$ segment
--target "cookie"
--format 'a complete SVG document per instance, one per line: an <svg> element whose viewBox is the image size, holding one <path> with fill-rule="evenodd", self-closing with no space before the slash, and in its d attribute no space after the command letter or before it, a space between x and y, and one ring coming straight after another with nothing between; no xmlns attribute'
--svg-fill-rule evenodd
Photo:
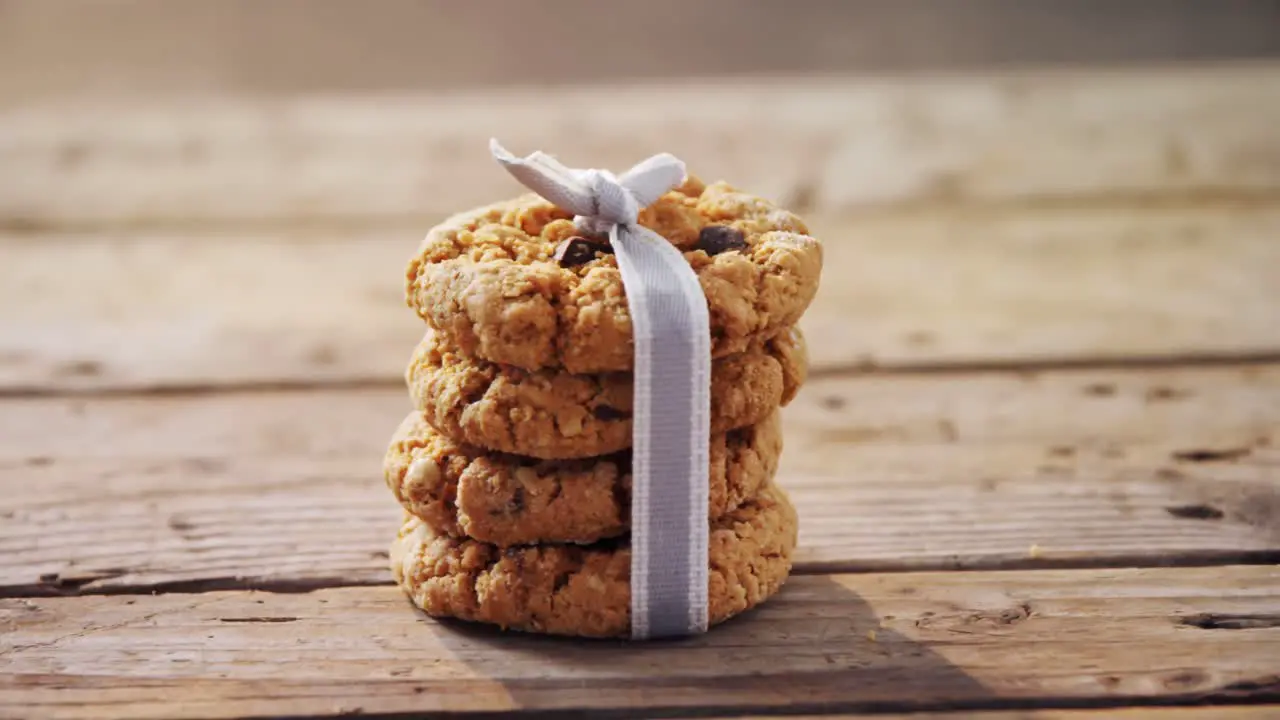
<svg viewBox="0 0 1280 720"><path fill-rule="evenodd" d="M606 239L578 235L569 213L531 194L456 215L430 230L406 272L406 303L461 353L484 360L534 370L556 366L580 375L633 369L632 327L617 263ZM708 302L713 357L722 357L740 352L796 323L817 292L823 255L821 246L797 216L721 182L706 186L692 178L641 212L638 221L679 247L697 275Z"/></svg>
<svg viewBox="0 0 1280 720"><path fill-rule="evenodd" d="M565 545L500 548L490 544L438 534L418 518L408 518L390 552L393 576L417 606L430 615L487 623L509 629L550 634L595 637L628 636L630 620L630 548L625 539L586 546ZM757 605L776 593L788 577L797 537L797 515L785 493L771 483L743 505L712 523L709 546L709 620L713 625Z"/></svg>
<svg viewBox="0 0 1280 720"><path fill-rule="evenodd" d="M626 533L629 527L630 457L627 451L604 457L573 460L545 461L488 451L454 442L431 427L416 411L405 418L392 440L384 461L384 479L404 508L442 534L475 539L500 546L540 543L588 543ZM758 424L711 437L709 517L714 518L732 511L774 475L782 448L781 422L776 412Z"/></svg>
<svg viewBox="0 0 1280 720"><path fill-rule="evenodd" d="M784 407L790 404L807 379L809 368L808 348L802 332L796 327L792 327L770 340L768 347L773 351L783 373L783 392L779 405Z"/></svg>
<svg viewBox="0 0 1280 720"><path fill-rule="evenodd" d="M630 447L632 438L633 381L629 373L575 375L560 369L527 370L476 360L452 351L439 334L429 330L405 373L413 401L431 425L453 439L483 448L543 459L567 459L606 455ZM808 369L803 338L798 330L789 330L744 352L714 361L711 384L711 432L720 433L756 423L793 398Z"/></svg>

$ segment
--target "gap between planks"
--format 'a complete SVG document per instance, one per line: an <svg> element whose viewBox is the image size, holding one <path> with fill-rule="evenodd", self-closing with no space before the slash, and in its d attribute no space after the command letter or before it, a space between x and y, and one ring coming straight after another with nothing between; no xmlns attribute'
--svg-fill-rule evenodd
<svg viewBox="0 0 1280 720"><path fill-rule="evenodd" d="M1115 212L1159 213L1168 212L1245 212L1274 209L1280 206L1280 188L1274 189L1188 190L1134 192L1119 191L1099 196L1036 197L1004 199L927 197L918 199L832 209L814 205L806 190L797 191L797 198L779 200L779 205L802 216L835 215L867 222L884 222L906 217L946 216L967 221L997 221L1010 218L1069 213L1089 214ZM0 240L4 243L41 242L51 236L88 242L102 235L187 235L196 238L218 234L228 240L265 235L287 236L300 243L309 235L348 233L357 234L397 230L406 227L426 229L448 217L448 213L403 212L330 216L306 216L256 219L218 218L131 219L127 222L115 223L91 220L43 225L25 218L0 218ZM513 196L510 192L497 199Z"/></svg>
<svg viewBox="0 0 1280 720"><path fill-rule="evenodd" d="M617 717L670 717L724 714L1115 707L1280 701L1280 570L1258 566L1193 569L931 573L794 577L772 601L695 639L662 643L588 642L502 633L475 626L437 622L414 612L396 588L353 588L288 595L236 592L191 596L91 597L0 601L7 632L0 639L0 656L9 673L0 675L0 706L44 717L249 717L288 714L393 716L415 712L492 713L598 712Z"/></svg>
<svg viewBox="0 0 1280 720"><path fill-rule="evenodd" d="M867 360L844 366L835 365L810 369L809 378L928 375L957 377L982 374L1016 374L1062 370L1113 370L1227 368L1263 367L1280 363L1280 352L1223 352L1148 356L1104 357L1070 356L986 361L926 362L901 361L896 363L880 364ZM287 393L311 390L372 391L403 388L404 382L401 378L371 377L367 378L236 382L203 385L185 384L88 388L0 388L0 399L69 398L96 399L138 397L193 397L212 394Z"/></svg>
<svg viewBox="0 0 1280 720"><path fill-rule="evenodd" d="M1280 544L1280 366L1238 368L1054 371L967 376L964 380L926 375L815 378L784 413L786 443L779 480L797 502L802 520L796 572L1203 564L1276 562ZM0 552L7 558L0 584L13 594L191 591L248 586L303 591L321 585L384 583L388 578L385 553L400 513L379 475L380 459L392 429L410 408L402 389L103 398L40 398L0 402L0 484L12 489L0 499Z"/></svg>
<svg viewBox="0 0 1280 720"><path fill-rule="evenodd" d="M1168 718L1175 720L1269 720L1280 717L1280 706L1247 700L1242 705L1219 705L1211 706L1200 704L1188 706L1157 705L1144 707L1122 706L1111 707L999 710L946 710L900 714L891 711L884 713L848 713L840 712L818 715L783 713L756 716L707 714L681 716L691 720L695 718L735 717L739 720L760 720L784 715L792 720L911 720L1053 720L1164 720Z"/></svg>
<svg viewBox="0 0 1280 720"><path fill-rule="evenodd" d="M1243 567L1280 565L1279 549L1254 551L1181 551L1175 556L1134 553L1130 555L1111 553L1042 558L1033 553L1007 556L989 556L972 562L956 558L948 560L892 561L857 563L816 561L796 565L791 573L793 577L839 574L893 574L927 572L1018 572L1044 570L1076 571L1091 570L1198 568L1232 566ZM100 584L124 576L121 571L91 571L83 574L60 575L30 584L0 586L0 599L108 596L113 597L176 595L198 595L208 593L241 591L275 594L304 594L333 589L386 587L395 584L389 575L384 579L355 579L348 577L314 577L291 579L231 576L146 584Z"/></svg>

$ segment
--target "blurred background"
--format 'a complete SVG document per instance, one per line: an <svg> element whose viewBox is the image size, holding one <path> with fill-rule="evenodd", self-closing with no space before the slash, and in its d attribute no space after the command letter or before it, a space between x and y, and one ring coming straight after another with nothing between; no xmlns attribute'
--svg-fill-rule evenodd
<svg viewBox="0 0 1280 720"><path fill-rule="evenodd" d="M1024 66L1133 64L1157 61L1247 58L1280 54L1280 2L1261 0L1133 0L1125 3L1106 0L912 0L650 0L634 3L575 0L370 1L318 0L86 0L78 2L0 0L0 104L63 98L222 94L269 96L314 93L386 92L534 83L593 83L692 76L963 70Z"/></svg>
<svg viewBox="0 0 1280 720"><path fill-rule="evenodd" d="M302 585L386 582L386 533L398 516L375 471L393 427L408 411L403 370L425 327L404 305L404 269L425 231L446 215L522 191L487 155L490 136L519 154L541 148L574 165L623 169L657 151L673 152L703 179L722 179L794 209L824 243L822 287L801 323L810 342L811 385L789 408L783 475L806 519L801 538L809 570L1165 566L1275 557L1275 470L1280 286L1280 0L436 0L0 0L0 552L17 547L0 587L139 588L269 577ZM1156 678L1097 684L1092 664L1079 691L1187 690ZM1230 467L1198 460L1241 456L1269 442L1273 452ZM1221 489L1236 480L1251 494L1225 500Z"/></svg>

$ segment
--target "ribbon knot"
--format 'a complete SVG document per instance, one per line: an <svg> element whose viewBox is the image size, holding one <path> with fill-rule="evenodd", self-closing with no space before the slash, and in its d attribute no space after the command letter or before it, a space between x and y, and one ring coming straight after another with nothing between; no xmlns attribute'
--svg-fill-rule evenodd
<svg viewBox="0 0 1280 720"><path fill-rule="evenodd" d="M664 153L650 157L619 176L602 169L575 169L567 167L549 155L538 151L522 159L513 155L494 139L490 141L491 153L518 181L557 206L574 213L576 225L585 232L607 233L616 225L635 226L640 210L655 202L664 194L684 181L686 174L685 164L672 155Z"/></svg>
<svg viewBox="0 0 1280 720"><path fill-rule="evenodd" d="M671 154L654 155L617 177L605 170L568 168L541 151L519 159L491 139L490 152L515 179L555 205L574 214L580 231L608 234L625 291L634 343L631 529L631 622L633 638L671 637L704 632L708 626L710 370L710 332L708 307L697 277L681 252L666 239L637 223L639 212L686 179L685 165Z"/></svg>
<svg viewBox="0 0 1280 720"><path fill-rule="evenodd" d="M579 176L592 196L594 206L591 212L575 215L575 225L584 232L604 234L610 232L615 225L633 225L637 222L640 209L640 205L633 191L622 183L617 177L605 170L589 169L579 172Z"/></svg>

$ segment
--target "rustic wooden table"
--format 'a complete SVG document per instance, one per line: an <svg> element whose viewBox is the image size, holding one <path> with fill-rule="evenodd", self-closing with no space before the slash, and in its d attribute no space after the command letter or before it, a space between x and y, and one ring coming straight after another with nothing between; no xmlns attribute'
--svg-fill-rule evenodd
<svg viewBox="0 0 1280 720"><path fill-rule="evenodd" d="M38 718L327 716L357 714L603 711L615 717L991 710L991 717L1277 717L1280 699L1280 84L1278 64L899 80L816 79L320 99L29 107L0 111L0 717ZM444 213L516 191L485 154L490 134L516 149L547 148L576 163L621 167L657 149L676 152L704 177L724 177L795 206L827 244L825 282L805 324L812 342L813 379L789 410L782 480L799 505L803 528L794 576L777 600L696 640L646 645L552 640L436 623L414 612L389 581L385 552L399 512L379 477L381 450L408 403L399 375L422 328L401 302L401 270L425 228Z"/></svg>

